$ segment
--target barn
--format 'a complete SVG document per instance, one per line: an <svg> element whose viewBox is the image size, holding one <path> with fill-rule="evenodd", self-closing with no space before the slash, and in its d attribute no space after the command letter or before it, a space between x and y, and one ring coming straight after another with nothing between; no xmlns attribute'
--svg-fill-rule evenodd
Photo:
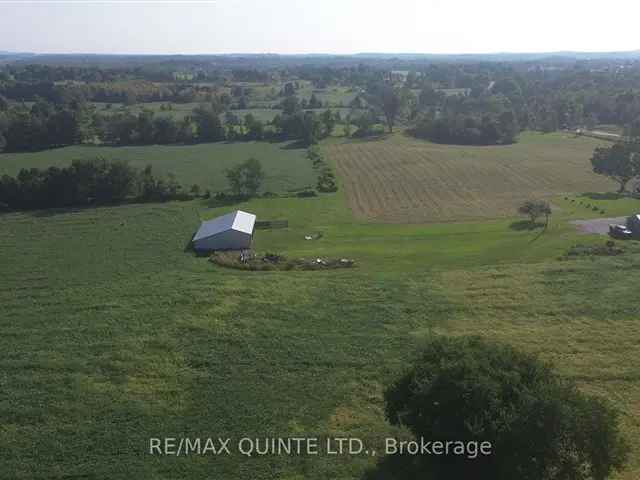
<svg viewBox="0 0 640 480"><path fill-rule="evenodd" d="M240 250L250 248L256 219L256 215L241 211L236 211L209 221L203 222L193 238L193 246L196 251L233 250Z"/></svg>

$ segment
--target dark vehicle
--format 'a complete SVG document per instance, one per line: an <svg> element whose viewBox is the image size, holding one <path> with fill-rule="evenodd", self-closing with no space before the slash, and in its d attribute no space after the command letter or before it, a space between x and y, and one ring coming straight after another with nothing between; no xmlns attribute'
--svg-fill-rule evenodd
<svg viewBox="0 0 640 480"><path fill-rule="evenodd" d="M629 239L633 237L633 232L625 225L609 225L609 235L614 238L621 239Z"/></svg>

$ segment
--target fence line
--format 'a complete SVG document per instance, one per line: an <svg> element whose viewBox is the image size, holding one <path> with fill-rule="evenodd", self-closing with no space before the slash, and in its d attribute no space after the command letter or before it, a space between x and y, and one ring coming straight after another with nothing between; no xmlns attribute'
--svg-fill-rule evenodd
<svg viewBox="0 0 640 480"><path fill-rule="evenodd" d="M254 224L256 229L279 229L288 228L288 220L277 220L275 221L258 221Z"/></svg>

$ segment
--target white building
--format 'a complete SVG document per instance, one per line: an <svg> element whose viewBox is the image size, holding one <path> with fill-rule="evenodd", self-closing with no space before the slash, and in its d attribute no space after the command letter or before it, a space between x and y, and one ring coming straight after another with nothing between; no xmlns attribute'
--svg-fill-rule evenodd
<svg viewBox="0 0 640 480"><path fill-rule="evenodd" d="M198 251L229 250L240 250L250 248L256 219L256 215L241 211L236 211L209 221L203 222L192 240L194 249Z"/></svg>

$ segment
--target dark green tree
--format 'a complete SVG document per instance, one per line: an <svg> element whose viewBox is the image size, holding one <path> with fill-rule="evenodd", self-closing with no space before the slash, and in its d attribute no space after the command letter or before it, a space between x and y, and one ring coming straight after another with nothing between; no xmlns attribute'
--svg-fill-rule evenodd
<svg viewBox="0 0 640 480"><path fill-rule="evenodd" d="M300 105L297 97L292 95L293 96L287 96L283 101L281 105L283 112L283 114L288 115L293 115L300 109Z"/></svg>
<svg viewBox="0 0 640 480"><path fill-rule="evenodd" d="M154 142L158 144L175 144L178 140L180 127L177 122L171 117L162 115L153 119L153 128Z"/></svg>
<svg viewBox="0 0 640 480"><path fill-rule="evenodd" d="M286 97L295 95L296 88L295 87L293 83L289 82L290 83L286 83L284 87L284 92L283 92Z"/></svg>
<svg viewBox="0 0 640 480"><path fill-rule="evenodd" d="M626 189L627 185L632 179L640 174L640 154L637 142L621 142L608 147L602 147L596 148L591 161L594 172L608 177L619 184L619 193L623 193Z"/></svg>
<svg viewBox="0 0 640 480"><path fill-rule="evenodd" d="M212 108L204 106L198 106L193 112L193 120L196 126L196 133L197 137L200 142L217 142L225 139L225 131L222 123L219 117L219 113Z"/></svg>
<svg viewBox="0 0 640 480"><path fill-rule="evenodd" d="M325 110L321 116L321 120L324 126L325 130L325 136L330 136L334 129L337 122L335 116L331 110Z"/></svg>
<svg viewBox="0 0 640 480"><path fill-rule="evenodd" d="M241 197L251 197L257 194L261 186L265 176L261 163L256 158L251 158L246 161L234 167L227 170L226 173L230 189L234 195Z"/></svg>
<svg viewBox="0 0 640 480"><path fill-rule="evenodd" d="M307 107L310 109L317 109L322 108L322 103L317 97L314 92L310 98Z"/></svg>
<svg viewBox="0 0 640 480"><path fill-rule="evenodd" d="M369 136L375 133L374 128L378 121L376 114L372 110L368 110L356 116L354 120L353 118L353 123L357 128L353 135L359 137L364 137Z"/></svg>
<svg viewBox="0 0 640 480"><path fill-rule="evenodd" d="M621 432L617 413L605 400L581 393L575 384L558 376L551 368L534 357L504 345L490 343L479 338L437 338L429 341L415 364L385 392L386 414L391 423L407 427L417 438L447 442L491 442L491 454L471 458L467 455L426 455L409 458L416 471L415 479L421 476L438 479L517 480L605 480L615 470L620 470L627 460L628 448Z"/></svg>
<svg viewBox="0 0 640 480"><path fill-rule="evenodd" d="M403 94L399 88L386 83L381 85L376 85L370 92L368 98L369 103L376 106L381 111L384 116L389 133L392 133L397 119L403 107L403 103L405 99Z"/></svg>
<svg viewBox="0 0 640 480"><path fill-rule="evenodd" d="M246 130L245 138L248 140L257 141L263 139L265 134L264 128L264 124L256 118L251 114L247 114L245 117L244 122Z"/></svg>

